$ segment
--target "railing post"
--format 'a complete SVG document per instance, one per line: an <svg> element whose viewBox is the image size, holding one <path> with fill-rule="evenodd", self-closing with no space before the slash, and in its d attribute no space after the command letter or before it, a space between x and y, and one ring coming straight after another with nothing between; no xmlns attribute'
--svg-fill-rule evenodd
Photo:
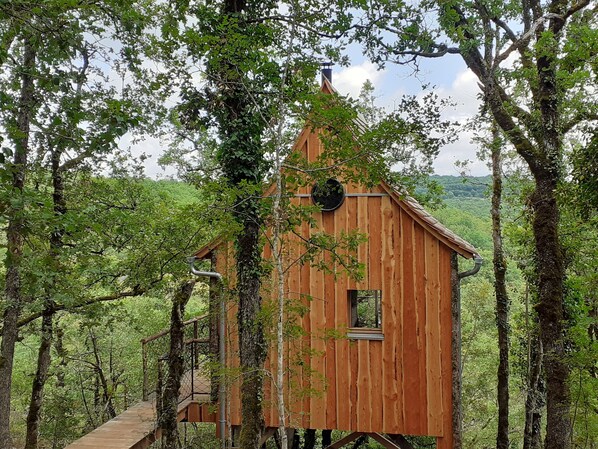
<svg viewBox="0 0 598 449"><path fill-rule="evenodd" d="M194 343L193 346L194 362L192 365L192 370L195 369L199 369L198 344ZM199 325L198 320L195 320L193 324L194 328L193 329L193 339L197 342L198 337L199 339L199 334L198 329Z"/></svg>
<svg viewBox="0 0 598 449"><path fill-rule="evenodd" d="M192 354L191 355L191 399L193 402L194 398L194 392L195 394L194 385L194 369L198 369L196 367L197 360L196 355L196 353L197 342L195 338L191 345ZM194 333L196 328L195 326ZM197 324L197 322L194 323Z"/></svg>
<svg viewBox="0 0 598 449"><path fill-rule="evenodd" d="M162 399L163 381L163 377L161 360L158 358L157 369L157 374L156 397L156 407L158 422L160 421L163 410L162 409Z"/></svg>
<svg viewBox="0 0 598 449"><path fill-rule="evenodd" d="M144 341L142 341L142 368L143 372L142 393L142 400L147 402L148 398L148 367L147 352L146 345Z"/></svg>

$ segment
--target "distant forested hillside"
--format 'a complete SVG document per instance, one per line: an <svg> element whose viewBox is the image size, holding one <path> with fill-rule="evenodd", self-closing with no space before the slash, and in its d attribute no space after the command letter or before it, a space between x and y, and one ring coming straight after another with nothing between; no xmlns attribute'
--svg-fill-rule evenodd
<svg viewBox="0 0 598 449"><path fill-rule="evenodd" d="M430 178L443 187L445 194L443 195L441 207L430 212L450 229L482 251L490 251L492 247L491 222L490 215L490 200L488 196L488 189L492 179L488 176L482 177L434 176Z"/></svg>
<svg viewBox="0 0 598 449"><path fill-rule="evenodd" d="M483 198L487 196L488 188L491 184L491 176L475 177L467 176L467 177L439 175L432 175L431 179L441 185L444 189L446 198L459 197Z"/></svg>

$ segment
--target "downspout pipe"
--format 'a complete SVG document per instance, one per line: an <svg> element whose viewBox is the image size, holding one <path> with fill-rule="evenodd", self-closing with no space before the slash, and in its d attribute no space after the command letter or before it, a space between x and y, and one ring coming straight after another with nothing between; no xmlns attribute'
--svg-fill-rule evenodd
<svg viewBox="0 0 598 449"><path fill-rule="evenodd" d="M225 371L224 369L226 361L225 344L225 330L226 308L223 298L220 298L219 337L219 362L221 366L221 373L219 387L219 413L220 417L219 421L222 449L226 449L226 408L225 403L226 399L225 378ZM197 259L195 256L191 256L187 260L192 274L198 277L206 277L216 279L218 283L222 283L222 276L219 272L202 271L195 269L195 263Z"/></svg>
<svg viewBox="0 0 598 449"><path fill-rule="evenodd" d="M460 279L477 274L479 271L483 263L483 259L479 254L475 254L474 257L474 266L472 269L459 273L458 274L458 278Z"/></svg>

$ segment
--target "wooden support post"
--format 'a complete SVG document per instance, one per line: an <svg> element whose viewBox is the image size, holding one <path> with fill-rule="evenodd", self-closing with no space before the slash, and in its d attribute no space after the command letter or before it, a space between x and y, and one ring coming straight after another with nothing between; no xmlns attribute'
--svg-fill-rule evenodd
<svg viewBox="0 0 598 449"><path fill-rule="evenodd" d="M347 444L355 440L365 434L362 432L354 432L337 441L326 447L326 449L338 449Z"/></svg>
<svg viewBox="0 0 598 449"><path fill-rule="evenodd" d="M326 449L339 449L343 446L354 441L363 435L369 436L387 449L413 449L413 446L407 441L403 435L392 435L390 438L378 433L374 433L354 432L326 447Z"/></svg>
<svg viewBox="0 0 598 449"><path fill-rule="evenodd" d="M377 433L367 434L376 441L387 449L413 449L412 445L401 435L393 435L392 440L381 434Z"/></svg>
<svg viewBox="0 0 598 449"><path fill-rule="evenodd" d="M294 428L287 428L286 431L287 435L288 447L291 448L292 448L293 442L295 436L295 432L296 432Z"/></svg>
<svg viewBox="0 0 598 449"><path fill-rule="evenodd" d="M391 440L392 441L402 449L413 449L413 447L410 442L406 440L406 439L403 435L399 434L395 434L393 435L388 435L388 436Z"/></svg>
<svg viewBox="0 0 598 449"><path fill-rule="evenodd" d="M367 435L369 436L380 444L387 449L402 449L402 448L391 441L384 436L378 433L371 433Z"/></svg>

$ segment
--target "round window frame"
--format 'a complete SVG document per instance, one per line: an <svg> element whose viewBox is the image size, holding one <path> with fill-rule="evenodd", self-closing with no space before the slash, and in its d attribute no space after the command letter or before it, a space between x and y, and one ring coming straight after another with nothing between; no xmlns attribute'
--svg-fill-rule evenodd
<svg viewBox="0 0 598 449"><path fill-rule="evenodd" d="M341 207L345 200L346 194L345 187L341 182L334 178L330 178L325 181L326 185L330 182L334 182L335 186L330 188L336 188L340 187L340 191L341 195L340 199L334 206L330 207L326 207L315 199L318 197L322 198L322 196L317 194L316 190L319 186L317 182L312 186L311 195L312 202L316 205L320 207L322 212L331 212Z"/></svg>

